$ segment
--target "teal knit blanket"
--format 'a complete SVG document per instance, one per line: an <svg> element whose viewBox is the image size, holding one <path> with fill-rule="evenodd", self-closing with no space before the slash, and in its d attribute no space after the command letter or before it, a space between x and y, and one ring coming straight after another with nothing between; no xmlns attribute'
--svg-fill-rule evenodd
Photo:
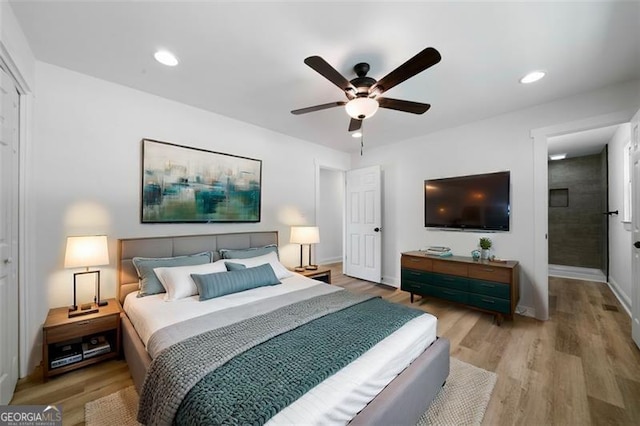
<svg viewBox="0 0 640 426"><path fill-rule="evenodd" d="M174 423L180 425L261 425L312 388L344 367L410 320L423 314L424 312L378 299L371 299L314 320L283 334L274 337L238 355L208 374L192 387L178 408Z"/></svg>

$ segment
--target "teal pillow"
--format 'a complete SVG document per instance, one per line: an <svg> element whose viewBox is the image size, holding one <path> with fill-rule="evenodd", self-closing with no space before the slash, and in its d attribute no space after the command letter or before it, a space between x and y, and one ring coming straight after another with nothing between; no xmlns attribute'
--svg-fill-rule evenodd
<svg viewBox="0 0 640 426"><path fill-rule="evenodd" d="M219 252L222 259L242 259L251 258L264 255L269 253L274 252L278 255L278 249L277 245L273 244L258 248L238 249L220 249Z"/></svg>
<svg viewBox="0 0 640 426"><path fill-rule="evenodd" d="M227 271L234 271L246 269L246 266L242 264L238 263L228 262L224 262L226 267Z"/></svg>
<svg viewBox="0 0 640 426"><path fill-rule="evenodd" d="M212 262L213 252L205 252L186 256L182 256L162 258L154 258L134 257L132 261L137 271L140 285L138 297L142 297L165 292L164 288L153 270L154 268L163 267L170 267L194 265L206 264Z"/></svg>
<svg viewBox="0 0 640 426"><path fill-rule="evenodd" d="M255 267L232 271L200 275L191 273L191 277L194 281L198 290L199 296L199 300L201 301L264 286L268 286L280 284L280 282L269 264L265 264Z"/></svg>

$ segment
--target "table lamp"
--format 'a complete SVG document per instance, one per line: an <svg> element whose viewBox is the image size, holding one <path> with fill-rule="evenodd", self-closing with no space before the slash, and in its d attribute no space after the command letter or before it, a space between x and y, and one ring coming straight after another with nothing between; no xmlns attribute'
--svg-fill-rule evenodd
<svg viewBox="0 0 640 426"><path fill-rule="evenodd" d="M100 299L100 270L89 271L89 267L93 266L108 265L109 259L107 237L103 235L98 236L81 236L67 237L64 268L78 268L85 267L86 271L74 273L73 286L73 304L69 309L69 317L98 312L98 306L106 306L108 302ZM94 299L96 306L89 304L82 305L79 311L76 301L77 279L78 275L85 275L87 274L96 274L96 295Z"/></svg>
<svg viewBox="0 0 640 426"><path fill-rule="evenodd" d="M319 243L319 228L314 226L295 226L291 228L291 233L290 242L293 243L300 244L300 265L293 270L300 272L306 269L310 270L314 270L318 269L318 266L311 263L311 245L314 244ZM302 266L303 260L303 245L309 245L309 264L306 268Z"/></svg>

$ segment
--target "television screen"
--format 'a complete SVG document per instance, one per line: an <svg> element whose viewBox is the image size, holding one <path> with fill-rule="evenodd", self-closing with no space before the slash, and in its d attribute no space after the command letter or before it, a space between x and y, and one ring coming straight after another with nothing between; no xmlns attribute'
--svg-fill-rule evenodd
<svg viewBox="0 0 640 426"><path fill-rule="evenodd" d="M448 228L468 230L483 230L508 231L510 222L510 171L467 176L425 180L424 184L425 204L425 227Z"/></svg>

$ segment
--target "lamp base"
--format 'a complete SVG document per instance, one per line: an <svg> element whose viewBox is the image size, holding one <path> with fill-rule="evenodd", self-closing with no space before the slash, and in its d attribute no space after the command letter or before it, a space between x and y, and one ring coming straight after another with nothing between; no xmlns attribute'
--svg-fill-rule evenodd
<svg viewBox="0 0 640 426"><path fill-rule="evenodd" d="M305 267L299 266L298 266L294 268L294 271L299 272L303 272L305 271Z"/></svg>
<svg viewBox="0 0 640 426"><path fill-rule="evenodd" d="M106 306L108 305L108 301L106 300L98 300L96 303L98 307Z"/></svg>
<svg viewBox="0 0 640 426"><path fill-rule="evenodd" d="M316 270L318 269L318 265L309 265L304 268L307 270Z"/></svg>

